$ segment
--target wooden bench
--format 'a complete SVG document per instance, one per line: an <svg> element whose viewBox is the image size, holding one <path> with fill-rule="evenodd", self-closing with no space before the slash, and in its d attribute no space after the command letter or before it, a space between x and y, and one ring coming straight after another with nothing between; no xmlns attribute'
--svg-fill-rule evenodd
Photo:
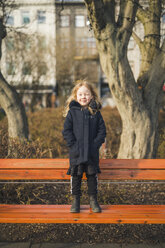
<svg viewBox="0 0 165 248"><path fill-rule="evenodd" d="M81 213L70 213L70 205L14 205L0 204L0 223L114 223L121 224L119 223L138 224L165 224L165 205L102 205L102 213L92 213L88 205L81 206ZM56 179L61 180L66 180L70 178L66 174L69 164L68 159L0 159L0 180L54 180ZM102 172L99 176L99 180L135 180L156 181L165 180L165 159L118 160L104 159L99 161Z"/></svg>

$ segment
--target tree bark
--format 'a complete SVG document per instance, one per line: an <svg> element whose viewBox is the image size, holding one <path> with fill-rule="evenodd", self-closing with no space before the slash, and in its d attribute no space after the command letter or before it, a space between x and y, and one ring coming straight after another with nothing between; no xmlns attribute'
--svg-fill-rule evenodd
<svg viewBox="0 0 165 248"><path fill-rule="evenodd" d="M137 11L137 17L143 25L144 29L144 33L145 33L143 41L141 39L141 42L139 46L141 54L141 65L140 69L139 78L143 77L148 70L149 70L153 60L156 55L159 51L160 47L160 20L162 5L161 0L150 0L148 8L143 9L142 7L139 7ZM132 36L135 38L135 42L136 40L136 36Z"/></svg>
<svg viewBox="0 0 165 248"><path fill-rule="evenodd" d="M8 119L8 134L9 138L17 138L20 140L28 139L28 124L26 115L23 104L22 103L16 90L7 83L0 71L0 104L5 111L6 114Z"/></svg>
<svg viewBox="0 0 165 248"><path fill-rule="evenodd" d="M157 144L157 127L158 123L157 118L159 110L159 105L155 103L152 108L147 107L149 103L144 101L142 92L140 91L135 83L127 58L121 58L119 63L116 66L116 71L114 66L110 68L110 66L112 63L107 56L102 55L100 58L104 71L107 70L106 74L109 79L109 83L111 91L116 102L122 121L122 133L120 143L120 147L118 155L118 158L131 158L135 159L142 158L152 158L156 156ZM108 71L107 67L111 69L109 69ZM151 110L154 109L154 112ZM118 71L118 73L115 72Z"/></svg>
<svg viewBox="0 0 165 248"><path fill-rule="evenodd" d="M147 75L145 84L146 88L139 90L127 58L127 47L134 26L136 14L138 6L138 1L120 1L120 9L118 18L114 18L115 9L114 0L96 0L86 0L85 2L88 10L88 15L93 28L96 40L102 68L108 80L110 89L122 119L122 132L119 151L118 158L128 159L153 158L157 155L156 154L158 140L157 139L158 134L157 133L159 106L159 99L161 90L165 76L164 51L156 49L152 58L155 62L150 63L150 67L147 68ZM108 16L108 10L111 9L111 17ZM159 64L160 69L158 70L157 65ZM96 13L101 13L100 15Z"/></svg>
<svg viewBox="0 0 165 248"><path fill-rule="evenodd" d="M7 82L0 71L0 104L1 106L4 110L7 116L8 122L8 132L9 142L8 151L8 155L10 155L12 150L13 157L15 153L16 158L17 156L17 152L16 150L13 154L12 147L12 141L13 139L17 139L20 141L24 141L22 140L28 139L28 123L24 107L20 99L18 94L14 88L7 83ZM3 24L3 20L1 18L0 21L0 58L1 56L1 47L2 39L6 36L6 32L5 28Z"/></svg>

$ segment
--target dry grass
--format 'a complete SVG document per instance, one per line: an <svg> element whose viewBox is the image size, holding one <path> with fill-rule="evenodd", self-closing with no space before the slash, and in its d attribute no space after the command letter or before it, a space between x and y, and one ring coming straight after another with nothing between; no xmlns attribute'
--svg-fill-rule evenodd
<svg viewBox="0 0 165 248"><path fill-rule="evenodd" d="M63 109L62 107L51 109L52 108L43 109L39 111L32 113L28 113L29 130L30 134L30 140L20 144L17 140L13 141L13 153L10 154L10 157L15 157L15 152L17 149L17 158L64 158L68 157L68 151L66 145L64 141L61 133L63 128L64 118L62 115ZM117 109L113 109L109 107L102 108L102 114L106 124L107 132L106 143L107 141L107 151L106 158L116 158L118 152L122 127L121 120L119 115ZM6 158L8 153L7 122L7 117L0 121L0 158ZM159 121L159 132L160 136L157 157L160 158L165 158L165 112L160 112Z"/></svg>

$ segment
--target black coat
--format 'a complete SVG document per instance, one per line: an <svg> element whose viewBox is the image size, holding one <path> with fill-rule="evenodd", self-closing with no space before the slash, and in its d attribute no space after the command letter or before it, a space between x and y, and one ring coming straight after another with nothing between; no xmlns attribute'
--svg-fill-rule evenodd
<svg viewBox="0 0 165 248"><path fill-rule="evenodd" d="M69 106L70 108L66 117L64 124L63 136L66 141L69 148L70 168L73 166L78 165L82 163L89 163L92 165L97 167L99 173L99 149L102 144L105 140L106 134L106 129L105 124L100 111L97 111L96 114L92 115L87 108L82 108L80 104L76 101L72 101Z"/></svg>

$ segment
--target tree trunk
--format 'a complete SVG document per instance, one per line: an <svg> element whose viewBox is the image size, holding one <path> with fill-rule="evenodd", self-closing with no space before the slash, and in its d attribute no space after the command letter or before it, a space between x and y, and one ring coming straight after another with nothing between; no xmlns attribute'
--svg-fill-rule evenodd
<svg viewBox="0 0 165 248"><path fill-rule="evenodd" d="M148 74L145 75L145 84L142 84L142 89L139 89L131 69L127 56L127 49L128 45L135 21L136 13L139 5L138 1L119 1L119 13L117 17L115 15L115 0L96 0L85 0L86 6L88 10L88 15L95 35L102 68L108 80L110 89L122 119L122 132L119 151L118 158L127 159L154 158L156 155L158 141L157 136L158 116L160 104L159 103L159 98L161 95L161 91L165 77L165 61L164 46L162 46L162 50L158 48L160 40L159 34L160 17L154 20L155 14L152 15L152 24L155 25L155 20L159 22L154 28L146 24L145 27L148 31L148 37L144 38L147 44L147 58L149 58L150 51L152 50L152 55L150 58L150 64L142 71ZM150 0L150 11L154 12L154 8L159 5L158 13L160 10L160 0ZM149 38L152 42L148 43ZM142 42L140 41L141 46Z"/></svg>
<svg viewBox="0 0 165 248"><path fill-rule="evenodd" d="M13 139L17 139L20 141L24 141L22 140L28 139L28 124L26 115L24 107L15 89L8 84L1 73L0 74L0 104L3 109L4 109L8 119L8 129L9 145L8 154L10 154L12 150L12 141ZM17 153L15 150L15 157Z"/></svg>
<svg viewBox="0 0 165 248"><path fill-rule="evenodd" d="M149 5L147 9L139 8L138 9L137 13L137 17L141 22L143 24L145 35L144 34L144 39L142 40L134 34L135 42L136 40L140 50L141 56L141 63L139 76L139 80L141 84L141 85L145 84L145 73L149 70L153 60L155 56L159 51L160 47L160 19L162 7L161 4L161 0L150 0ZM142 80L142 79L144 75L144 80Z"/></svg>
<svg viewBox="0 0 165 248"><path fill-rule="evenodd" d="M99 41L98 46L100 53L100 59L102 67L105 73L109 82L109 86L112 94L115 101L122 120L122 132L119 151L118 158L122 159L126 159L155 158L157 149L158 141L158 133L157 129L158 123L159 103L158 100L160 96L157 92L156 95L153 89L152 96L147 96L145 100L145 92L139 90L137 85L135 81L126 54L124 57L122 51L122 56L120 56L120 52L116 46L117 40L114 47L108 46L112 48L107 48L108 53L103 51L102 48L106 46L104 41ZM162 76L163 72L161 72L159 67L158 73L160 71L159 81ZM153 67L151 71L157 70L155 69ZM156 76L156 72L154 75Z"/></svg>
<svg viewBox="0 0 165 248"><path fill-rule="evenodd" d="M13 151L12 147L12 143L13 139L17 139L21 142L28 138L28 123L27 118L24 107L15 89L7 83L0 70L0 104L1 106L4 110L7 116L8 120L8 156L17 157L17 155L16 146ZM0 20L0 60L1 58L2 53L1 47L2 41L5 37L6 35L6 31L5 27L3 23L3 19L1 17Z"/></svg>
<svg viewBox="0 0 165 248"><path fill-rule="evenodd" d="M155 115L153 119L149 119L148 113L145 111L138 114L140 115L136 117L136 122L135 122L131 119L127 119L128 116L123 111L122 115L122 119L123 127L121 138L120 147L118 155L118 158L138 159L143 158L155 158L157 149L157 118Z"/></svg>

